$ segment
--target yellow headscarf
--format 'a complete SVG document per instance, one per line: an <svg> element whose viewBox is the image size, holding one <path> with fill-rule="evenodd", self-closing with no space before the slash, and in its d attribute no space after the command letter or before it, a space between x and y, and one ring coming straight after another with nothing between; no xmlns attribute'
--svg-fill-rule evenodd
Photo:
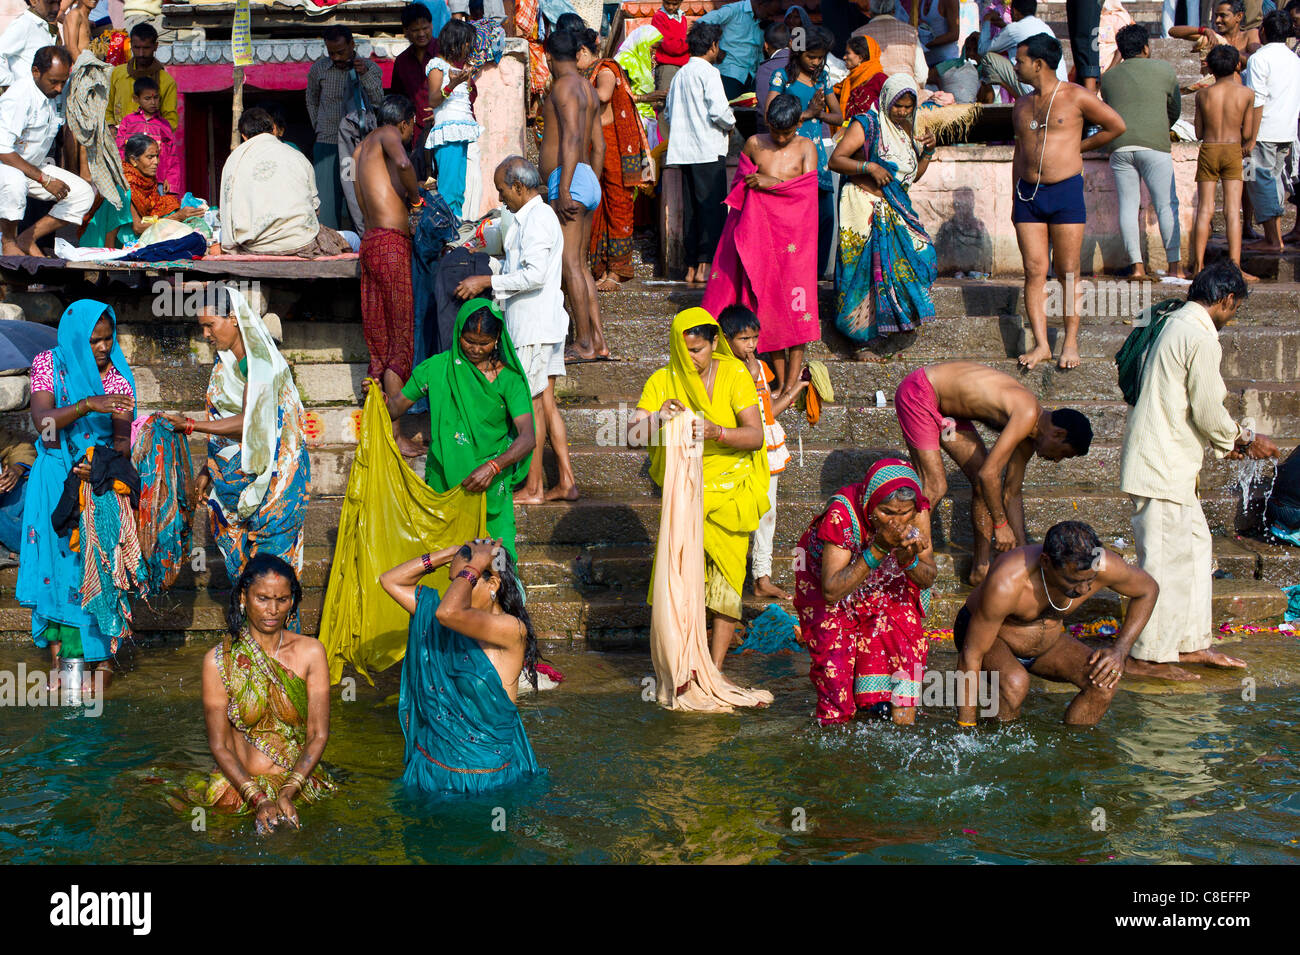
<svg viewBox="0 0 1300 955"><path fill-rule="evenodd" d="M768 488L770 475L765 445L749 453L706 440L703 449L705 548L737 592L743 583L748 542L747 535L757 528L760 516L769 509ZM669 397L678 400L694 413L728 429L738 425L731 398L736 391L744 395L741 407L759 403L753 379L745 365L735 358L719 327L713 357L718 363L711 400L687 350L683 335L687 330L703 325L718 327L717 321L704 309L697 307L680 312L674 319L670 335L670 359L668 367L655 373L647 384L646 395L658 410ZM662 487L665 469L666 450L659 435L650 450L652 479Z"/></svg>

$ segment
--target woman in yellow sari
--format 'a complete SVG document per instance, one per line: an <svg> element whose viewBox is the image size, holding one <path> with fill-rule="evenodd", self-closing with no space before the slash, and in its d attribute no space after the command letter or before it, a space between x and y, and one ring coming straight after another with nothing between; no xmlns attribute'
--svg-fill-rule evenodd
<svg viewBox="0 0 1300 955"><path fill-rule="evenodd" d="M687 410L696 415L693 438L702 444L703 480L703 540L706 576L705 603L715 613L710 646L714 662L721 670L742 612L741 589L744 581L749 538L769 504L767 492L769 477L760 404L753 379L743 364L734 357L714 318L698 306L682 312L675 317L670 335L670 362L648 378L629 429L629 445L650 445L652 479L662 486L665 472L665 446L658 433L666 421Z"/></svg>

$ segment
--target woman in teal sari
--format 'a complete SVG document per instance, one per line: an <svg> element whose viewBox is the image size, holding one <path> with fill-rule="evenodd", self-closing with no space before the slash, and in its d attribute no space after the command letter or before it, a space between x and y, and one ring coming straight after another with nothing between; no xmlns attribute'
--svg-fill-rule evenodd
<svg viewBox="0 0 1300 955"><path fill-rule="evenodd" d="M116 340L116 320L113 310L102 302L82 299L70 305L59 321L57 347L33 358L31 381L31 411L34 428L44 439L36 441L37 459L30 471L23 517L23 534L16 594L21 605L32 609L32 634L37 647L50 647L52 666L57 673L60 657L95 663L109 660L126 632L105 634L82 605L83 564L81 554L70 549L70 541L53 530L52 517L74 466L84 479L89 477L89 465L79 463L89 448L104 447L129 455L130 426L135 414L135 378Z"/></svg>
<svg viewBox="0 0 1300 955"><path fill-rule="evenodd" d="M837 267L837 327L859 347L858 360L879 361L881 356L911 344L920 325L935 318L930 289L937 275L937 260L933 244L910 203L907 189L926 172L934 149L934 136L914 137L914 123L919 90L907 74L895 74L882 85L877 107L854 117L830 158L830 168L849 178L840 198L839 261Z"/></svg>
<svg viewBox="0 0 1300 955"><path fill-rule="evenodd" d="M522 672L537 689L537 640L525 606L522 587L500 541L480 540L413 558L380 576L380 584L412 616L401 680L399 719L406 741L404 783L426 793L474 794L497 789L542 773L516 708L517 686ZM418 586L425 574L450 562L451 583L442 599L434 588Z"/></svg>
<svg viewBox="0 0 1300 955"><path fill-rule="evenodd" d="M487 533L502 540L513 559L515 552L514 486L526 477L535 444L531 391L498 308L487 299L469 299L458 311L452 348L418 364L399 395L388 401L389 416L395 421L424 396L430 396L430 431L425 480L436 491L443 494L458 484L472 494L486 494Z"/></svg>

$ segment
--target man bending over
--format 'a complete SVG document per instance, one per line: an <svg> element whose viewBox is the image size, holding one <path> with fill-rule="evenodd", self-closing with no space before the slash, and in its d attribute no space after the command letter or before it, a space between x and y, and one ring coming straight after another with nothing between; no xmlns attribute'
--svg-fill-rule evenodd
<svg viewBox="0 0 1300 955"><path fill-rule="evenodd" d="M1009 375L975 362L955 361L918 368L903 379L895 395L895 410L914 466L923 479L925 497L935 506L948 489L943 459L938 450L942 447L972 482L971 513L974 542L974 563L969 581L977 586L988 572L991 544L1000 553L1026 544L1022 490L1025 469L1033 453L1051 461L1087 454L1093 436L1087 417L1075 409L1045 410L1031 392ZM1001 432L991 452L987 450L972 422L978 421Z"/></svg>

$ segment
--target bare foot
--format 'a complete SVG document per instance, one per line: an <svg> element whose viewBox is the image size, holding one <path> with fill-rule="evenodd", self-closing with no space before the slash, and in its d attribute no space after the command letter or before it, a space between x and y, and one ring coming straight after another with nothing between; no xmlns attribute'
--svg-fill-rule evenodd
<svg viewBox="0 0 1300 955"><path fill-rule="evenodd" d="M764 597L769 597L781 600L792 600L791 595L773 583L769 575L765 575L755 580L754 585L754 590L755 596Z"/></svg>
<svg viewBox="0 0 1300 955"><path fill-rule="evenodd" d="M1031 370L1040 362L1050 360L1051 356L1051 349L1045 345L1039 345L1029 351L1019 356L1018 360L1020 365L1027 370Z"/></svg>
<svg viewBox="0 0 1300 955"><path fill-rule="evenodd" d="M15 241L7 240L0 241L0 254L7 256L20 256L25 254L18 244Z"/></svg>
<svg viewBox="0 0 1300 955"><path fill-rule="evenodd" d="M685 283L692 285L696 283L696 267L694 266L688 268L685 274L684 279Z"/></svg>
<svg viewBox="0 0 1300 955"><path fill-rule="evenodd" d="M1168 278L1182 279L1186 278L1183 268L1180 264L1174 264L1169 267L1167 274Z"/></svg>
<svg viewBox="0 0 1300 955"><path fill-rule="evenodd" d="M600 292L609 292L616 291L621 288L622 283L610 273L608 273L596 282L596 289Z"/></svg>
<svg viewBox="0 0 1300 955"><path fill-rule="evenodd" d="M417 458L425 454L425 451L413 443L403 435L395 435L395 442L400 454L406 459Z"/></svg>
<svg viewBox="0 0 1300 955"><path fill-rule="evenodd" d="M1187 653L1180 653L1180 663L1202 664L1218 668L1231 669L1245 669L1248 665L1243 661L1229 656L1219 651L1207 648L1203 650Z"/></svg>
<svg viewBox="0 0 1300 955"><path fill-rule="evenodd" d="M516 491L513 496L513 503L516 505L540 504L545 502L545 498L541 492L529 492L525 486Z"/></svg>
<svg viewBox="0 0 1300 955"><path fill-rule="evenodd" d="M546 501L575 501L579 499L579 493L573 484L559 485L544 493L544 497Z"/></svg>
<svg viewBox="0 0 1300 955"><path fill-rule="evenodd" d="M1080 362L1080 357L1077 345L1067 341L1063 346L1061 356L1056 366L1063 370L1073 369L1079 366Z"/></svg>
<svg viewBox="0 0 1300 955"><path fill-rule="evenodd" d="M1285 244L1272 245L1268 240L1262 238L1259 240L1247 243L1243 243L1243 249L1251 251L1255 251L1275 253L1281 253L1285 251Z"/></svg>
<svg viewBox="0 0 1300 955"><path fill-rule="evenodd" d="M21 236L19 246L21 250L20 254L35 257L46 257L44 252L40 250L34 239L26 243L21 243Z"/></svg>
<svg viewBox="0 0 1300 955"><path fill-rule="evenodd" d="M1183 669L1171 663L1156 663L1140 660L1129 655L1125 667L1125 676L1183 682L1199 680L1200 676Z"/></svg>
<svg viewBox="0 0 1300 955"><path fill-rule="evenodd" d="M1244 280L1249 283L1259 282L1260 278L1249 273L1242 271L1242 276Z"/></svg>
<svg viewBox="0 0 1300 955"><path fill-rule="evenodd" d="M989 564L983 564L974 566L968 578L968 582L972 587L977 586L984 580L988 572Z"/></svg>

